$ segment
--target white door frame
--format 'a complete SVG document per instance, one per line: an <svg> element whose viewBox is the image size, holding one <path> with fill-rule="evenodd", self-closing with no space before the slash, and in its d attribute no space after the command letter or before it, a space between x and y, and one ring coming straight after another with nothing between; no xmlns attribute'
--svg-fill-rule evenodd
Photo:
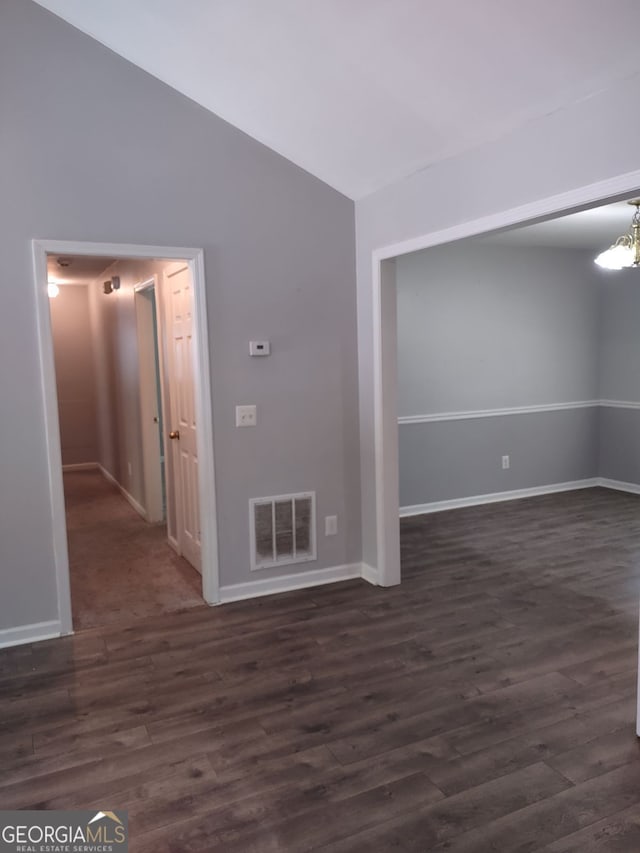
<svg viewBox="0 0 640 853"><path fill-rule="evenodd" d="M384 587L400 583L401 577L399 541L398 459L397 407L396 402L397 376L395 369L397 346L397 328L395 312L396 288L394 258L405 254L535 220L540 220L639 194L640 188L640 171L634 171L468 222L376 249L372 253L374 438L376 499L377 582ZM640 738L640 692L639 688L636 730ZM638 666L640 687L640 655Z"/></svg>
<svg viewBox="0 0 640 853"><path fill-rule="evenodd" d="M163 392L163 363L160 338L162 333L157 301L157 276L153 275L133 288L139 358L141 432L143 457L144 507L146 514L146 520L151 523L158 523L164 520L163 505L161 462L160 455L164 453L164 436L160 435L159 423L150 422L145 404L150 402L148 395L153 387L152 396L158 410L158 415L164 423L164 414L162 400L157 400L156 377L156 369L161 376L159 392ZM153 348L154 356L152 361L154 373L152 378L148 375L151 364L149 348ZM154 331L152 320L153 312L156 316L156 331ZM155 438L156 432L158 436L157 443Z"/></svg>
<svg viewBox="0 0 640 853"><path fill-rule="evenodd" d="M219 570L210 366L203 249L192 248L34 239L32 243L40 373L43 398L48 478L53 534L54 557L59 615L62 634L72 633L72 624L68 553L56 384L49 302L47 290L47 254L109 256L126 259L188 260L193 283L195 324L194 331L196 363L195 401L198 426L197 437L200 476L199 488L201 527L203 597L208 604L219 603Z"/></svg>

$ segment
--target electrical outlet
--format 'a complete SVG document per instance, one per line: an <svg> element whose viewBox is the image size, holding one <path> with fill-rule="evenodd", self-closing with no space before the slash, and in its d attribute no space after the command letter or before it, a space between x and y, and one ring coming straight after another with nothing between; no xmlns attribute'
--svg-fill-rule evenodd
<svg viewBox="0 0 640 853"><path fill-rule="evenodd" d="M249 345L249 354L254 357L261 356L270 356L270 341L252 341Z"/></svg>
<svg viewBox="0 0 640 853"><path fill-rule="evenodd" d="M503 455L502 458L502 470L506 470L510 468L510 456L508 455Z"/></svg>
<svg viewBox="0 0 640 853"><path fill-rule="evenodd" d="M337 516L334 515L325 517L325 536L332 536L337 534Z"/></svg>
<svg viewBox="0 0 640 853"><path fill-rule="evenodd" d="M243 427L256 426L257 422L257 411L255 405L238 405L236 408L236 427Z"/></svg>

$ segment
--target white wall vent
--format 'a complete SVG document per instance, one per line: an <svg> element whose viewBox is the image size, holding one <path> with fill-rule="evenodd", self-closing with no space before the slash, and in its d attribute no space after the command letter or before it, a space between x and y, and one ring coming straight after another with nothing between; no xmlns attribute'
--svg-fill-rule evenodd
<svg viewBox="0 0 640 853"><path fill-rule="evenodd" d="M315 492L305 493L250 499L251 570L255 570L316 560L316 529Z"/></svg>

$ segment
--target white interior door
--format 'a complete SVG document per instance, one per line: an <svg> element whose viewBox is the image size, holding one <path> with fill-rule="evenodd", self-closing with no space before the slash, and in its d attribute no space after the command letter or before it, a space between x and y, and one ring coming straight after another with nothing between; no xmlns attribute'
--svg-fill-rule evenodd
<svg viewBox="0 0 640 853"><path fill-rule="evenodd" d="M171 419L165 428L168 450L172 457L173 485L173 498L175 506L175 538L179 552L201 573L201 562L200 514L198 492L198 459L197 455L194 383L195 357L193 349L193 295L190 269L186 263L171 264L165 272L166 323L168 343L168 379Z"/></svg>

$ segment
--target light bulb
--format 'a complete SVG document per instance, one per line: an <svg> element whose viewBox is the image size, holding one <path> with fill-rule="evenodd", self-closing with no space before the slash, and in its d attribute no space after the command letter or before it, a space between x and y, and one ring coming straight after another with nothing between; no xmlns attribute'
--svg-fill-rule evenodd
<svg viewBox="0 0 640 853"><path fill-rule="evenodd" d="M53 282L48 282L48 294L49 298L56 298L59 294L59 286Z"/></svg>
<svg viewBox="0 0 640 853"><path fill-rule="evenodd" d="M634 254L633 250L630 246L618 245L614 245L596 257L595 263L605 269L616 270L631 267L634 261Z"/></svg>

